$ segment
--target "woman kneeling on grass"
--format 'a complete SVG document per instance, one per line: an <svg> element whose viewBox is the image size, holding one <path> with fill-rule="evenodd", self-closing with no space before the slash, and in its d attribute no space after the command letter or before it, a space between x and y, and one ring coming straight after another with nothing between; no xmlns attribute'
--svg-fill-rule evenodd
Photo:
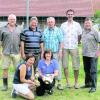
<svg viewBox="0 0 100 100"><path fill-rule="evenodd" d="M32 65L33 65L35 60L34 55L30 54L31 55L26 56L26 58L25 62L20 64L17 68L14 76L13 85L12 97L14 98L18 95L19 95L27 99L32 100L34 99L34 94L32 92L33 88L34 90L36 86L37 85L33 75L32 74Z"/></svg>
<svg viewBox="0 0 100 100"><path fill-rule="evenodd" d="M39 97L40 96L44 95L46 89L46 92L47 90L49 94L52 94L53 92L53 88L55 84L55 77L59 76L58 75L58 67L59 67L58 63L56 59L53 59L53 56L51 51L49 50L45 50L47 51L44 51L43 59L40 60L38 64L39 77L38 80L40 82L40 86L36 88L36 93Z"/></svg>

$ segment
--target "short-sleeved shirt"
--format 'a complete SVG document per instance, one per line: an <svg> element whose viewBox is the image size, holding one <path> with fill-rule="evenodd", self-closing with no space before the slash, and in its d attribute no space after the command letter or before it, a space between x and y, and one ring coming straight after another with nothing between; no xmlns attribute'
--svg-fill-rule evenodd
<svg viewBox="0 0 100 100"><path fill-rule="evenodd" d="M83 56L91 57L95 57L96 56L96 52L98 49L98 43L100 43L100 34L95 30L93 29L89 31L85 30L83 30L82 37L82 46L83 52Z"/></svg>
<svg viewBox="0 0 100 100"><path fill-rule="evenodd" d="M60 47L60 43L63 42L63 35L61 29L55 26L54 28L49 28L47 27L44 31L43 38L42 36L44 43L44 47L45 49L49 49L53 51L51 52L58 52Z"/></svg>
<svg viewBox="0 0 100 100"><path fill-rule="evenodd" d="M42 30L41 32L40 28L36 27L35 31L32 31L32 29L30 27L26 29L21 33L21 41L25 42L24 43L24 46L25 54L33 53L36 54L40 53L41 49L40 51L40 43L42 43L43 42L42 37Z"/></svg>
<svg viewBox="0 0 100 100"><path fill-rule="evenodd" d="M51 60L49 65L46 64L44 59L41 59L38 64L38 66L39 72L40 70L43 75L49 74L53 74L55 70L58 70L59 65L56 59L53 59Z"/></svg>
<svg viewBox="0 0 100 100"><path fill-rule="evenodd" d="M78 46L78 35L81 35L82 34L82 30L80 24L78 22L72 21L74 22L70 23L70 26L68 22L64 22L61 26L61 29L63 33L64 39L64 49L76 49Z"/></svg>
<svg viewBox="0 0 100 100"><path fill-rule="evenodd" d="M18 54L19 52L20 42L20 38L21 28L20 27L16 25L16 26L13 32L9 31L9 30L7 26L7 25L3 27L2 28L0 32L0 40L2 43L3 50L3 54L7 55L12 54Z"/></svg>

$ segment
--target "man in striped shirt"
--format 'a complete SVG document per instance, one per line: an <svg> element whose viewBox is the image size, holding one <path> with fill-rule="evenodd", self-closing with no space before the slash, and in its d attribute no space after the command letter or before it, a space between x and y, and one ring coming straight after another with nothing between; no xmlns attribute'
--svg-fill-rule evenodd
<svg viewBox="0 0 100 100"><path fill-rule="evenodd" d="M36 69L39 58L40 60L40 56L42 56L43 52L43 46L42 33L39 27L38 26L38 21L37 17L32 17L30 20L30 24L28 28L24 29L22 33L21 34L21 55L23 59L25 59L27 54L32 53L35 55L36 61L35 65L34 66L34 72Z"/></svg>

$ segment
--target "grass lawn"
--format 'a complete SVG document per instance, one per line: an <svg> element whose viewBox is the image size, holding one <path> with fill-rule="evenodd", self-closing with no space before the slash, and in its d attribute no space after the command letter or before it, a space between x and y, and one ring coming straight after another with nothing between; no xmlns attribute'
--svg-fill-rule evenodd
<svg viewBox="0 0 100 100"><path fill-rule="evenodd" d="M73 86L74 85L73 82L74 84L73 71L71 65L71 63L69 67L70 75L70 82L72 87L71 89L67 89L66 86L66 81L63 73L62 82L64 87L64 90L60 91L62 90L57 90L55 86L55 89L53 95L51 95L45 94L44 96L40 97L36 96L36 99L34 100L100 100L100 77L99 79L100 75L100 57L99 59L98 72L98 76L97 91L94 93L88 93L89 89L74 89ZM2 87L2 75L1 64L0 67L0 100L13 100L15 99L11 98L12 82L14 71L13 67L10 67L9 72L9 87L8 91L5 92L1 91ZM84 83L84 74L82 62L82 58L80 55L81 63L79 78L79 86L82 86ZM24 100L23 98L19 97L17 97L16 100ZM81 50L79 51L81 52ZM81 55L81 53L79 54ZM63 72L63 70L61 71Z"/></svg>

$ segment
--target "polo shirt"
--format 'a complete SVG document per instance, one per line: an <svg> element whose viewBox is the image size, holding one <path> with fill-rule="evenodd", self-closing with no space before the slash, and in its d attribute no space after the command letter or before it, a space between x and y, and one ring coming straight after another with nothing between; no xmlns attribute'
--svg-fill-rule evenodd
<svg viewBox="0 0 100 100"><path fill-rule="evenodd" d="M53 74L55 70L58 70L59 65L56 59L52 59L49 65L48 66L45 62L45 59L41 59L38 64L38 68L41 72L43 75L49 74Z"/></svg>
<svg viewBox="0 0 100 100"><path fill-rule="evenodd" d="M33 32L32 29L30 27L26 29L21 33L21 38L20 36L21 41L25 42L24 43L24 47L25 53L26 54L32 53L37 54L41 52L40 47L40 43L42 43L43 42L42 37L42 32L37 26L36 28Z"/></svg>

